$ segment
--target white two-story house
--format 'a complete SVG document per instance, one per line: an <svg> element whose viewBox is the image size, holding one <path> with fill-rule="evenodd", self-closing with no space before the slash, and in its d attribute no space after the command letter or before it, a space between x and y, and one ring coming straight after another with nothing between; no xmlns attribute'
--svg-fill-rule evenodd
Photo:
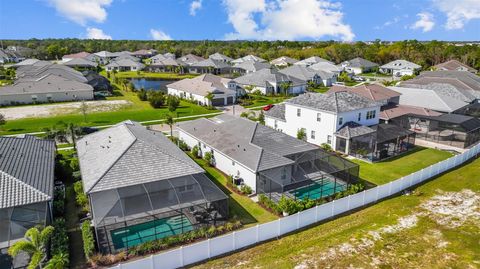
<svg viewBox="0 0 480 269"><path fill-rule="evenodd" d="M316 93L307 93L288 100L283 104L275 106L269 111L265 113L266 125L270 127L283 132L291 136L297 137L297 135L302 128L306 135L305 140L316 145L328 144L334 149L349 154L348 139L349 141L351 131L356 133L351 135L362 135L375 132L373 128L364 128L379 124L380 104L362 96L351 92L344 91L342 92L333 92L324 94ZM344 137L345 131L349 137Z"/></svg>

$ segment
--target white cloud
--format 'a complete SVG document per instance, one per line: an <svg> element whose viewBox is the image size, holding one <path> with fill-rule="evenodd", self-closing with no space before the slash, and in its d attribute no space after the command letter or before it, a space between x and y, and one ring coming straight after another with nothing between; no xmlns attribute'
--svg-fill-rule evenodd
<svg viewBox="0 0 480 269"><path fill-rule="evenodd" d="M428 32L432 30L435 24L433 16L434 15L428 12L422 12L417 14L417 16L420 18L409 28L414 29L422 29L423 32Z"/></svg>
<svg viewBox="0 0 480 269"><path fill-rule="evenodd" d="M171 36L170 36L164 32L160 30L152 29L150 29L150 34L152 39L155 40L172 40Z"/></svg>
<svg viewBox="0 0 480 269"><path fill-rule="evenodd" d="M96 28L87 28L87 39L102 39L111 40L112 38L111 36L104 33L103 30Z"/></svg>
<svg viewBox="0 0 480 269"><path fill-rule="evenodd" d="M447 16L447 21L444 27L448 30L461 29L471 20L476 19L480 19L480 0L432 0L435 7L442 12Z"/></svg>
<svg viewBox="0 0 480 269"><path fill-rule="evenodd" d="M195 0L191 2L190 7L190 14L191 16L195 16L198 9L199 11L202 7L202 0Z"/></svg>
<svg viewBox="0 0 480 269"><path fill-rule="evenodd" d="M338 3L333 3L326 0L254 0L250 1L236 0L224 0L224 5L227 7L228 19L233 26L236 32L232 33L226 35L226 39L250 39L273 40L292 40L304 38L308 38L319 39L326 36L336 37L342 40L349 41L353 39L354 35L349 25L343 23L343 13L339 10L342 6Z"/></svg>
<svg viewBox="0 0 480 269"><path fill-rule="evenodd" d="M48 0L49 3L54 6L58 13L67 18L83 26L90 20L99 23L104 22L107 16L105 8L111 4L112 0Z"/></svg>

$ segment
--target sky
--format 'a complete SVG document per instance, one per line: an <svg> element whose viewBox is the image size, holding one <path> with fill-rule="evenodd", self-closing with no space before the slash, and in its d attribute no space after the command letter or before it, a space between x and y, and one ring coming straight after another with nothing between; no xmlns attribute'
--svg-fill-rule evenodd
<svg viewBox="0 0 480 269"><path fill-rule="evenodd" d="M480 0L0 0L0 39L63 38L134 40L261 40L333 40L340 41L403 40L410 39L425 40L480 41Z"/></svg>

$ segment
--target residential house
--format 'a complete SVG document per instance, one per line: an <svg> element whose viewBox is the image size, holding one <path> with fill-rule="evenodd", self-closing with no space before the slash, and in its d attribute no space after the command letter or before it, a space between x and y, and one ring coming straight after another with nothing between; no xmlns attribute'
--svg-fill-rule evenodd
<svg viewBox="0 0 480 269"><path fill-rule="evenodd" d="M92 222L95 230L97 246L102 253L114 253L127 250L142 243L184 233L202 227L223 224L228 217L228 197L205 175L205 171L173 143L161 132L149 130L137 122L125 121L112 127L85 136L76 143L84 192L88 195L91 210ZM130 232L135 230L135 236Z"/></svg>
<svg viewBox="0 0 480 269"><path fill-rule="evenodd" d="M266 62L266 60L261 58L254 55L247 55L245 56L231 61L232 64L239 64L247 61L258 62Z"/></svg>
<svg viewBox="0 0 480 269"><path fill-rule="evenodd" d="M20 62L16 63L12 65L11 64L11 68L15 68L15 69L23 66L40 65L49 65L53 63L46 61L41 61L37 59L32 58L30 59L26 59Z"/></svg>
<svg viewBox="0 0 480 269"><path fill-rule="evenodd" d="M385 106L399 104L400 93L378 84L363 84L358 86L350 87L335 85L329 89L328 93L346 91L354 93L360 95L373 101L377 103L383 107Z"/></svg>
<svg viewBox="0 0 480 269"><path fill-rule="evenodd" d="M216 60L214 61L219 61L225 63L229 63L234 60L233 59L227 56L217 52L209 56L209 59Z"/></svg>
<svg viewBox="0 0 480 269"><path fill-rule="evenodd" d="M66 61L62 63L64 65L72 68L83 69L91 69L96 70L98 66L98 65L96 62L90 61L85 58L73 58L73 59Z"/></svg>
<svg viewBox="0 0 480 269"><path fill-rule="evenodd" d="M153 60L151 62L149 65L145 66L145 70L149 72L178 72L183 73L183 72L185 68L184 66L179 64L177 60L171 58L163 57L165 56L158 57L157 58L158 54L155 59L153 58L149 58Z"/></svg>
<svg viewBox="0 0 480 269"><path fill-rule="evenodd" d="M234 66L233 66L237 73L242 74L247 74L251 73L256 72L263 69L270 69L271 65L270 64L266 62L255 61L247 60L249 61L244 61L240 63L234 64Z"/></svg>
<svg viewBox="0 0 480 269"><path fill-rule="evenodd" d="M340 65L346 72L351 73L357 75L357 74L373 72L377 69L379 65L375 63L359 57L343 62Z"/></svg>
<svg viewBox="0 0 480 269"><path fill-rule="evenodd" d="M457 60L454 59L438 64L432 67L436 70L441 71L467 71L476 74L477 72L477 70L465 64L464 64Z"/></svg>
<svg viewBox="0 0 480 269"><path fill-rule="evenodd" d="M17 80L14 84L2 87L0 94L0 105L7 105L24 104L39 103L58 102L69 101L90 100L94 99L94 88L88 84L69 79L53 74L47 74L41 77Z"/></svg>
<svg viewBox="0 0 480 269"><path fill-rule="evenodd" d="M249 73L243 76L234 79L234 82L241 88L245 91L252 92L257 91L257 90L266 95L271 94L297 94L302 93L306 91L307 82L284 74L276 70L272 69L263 69L252 73Z"/></svg>
<svg viewBox="0 0 480 269"><path fill-rule="evenodd" d="M94 96L101 96L99 97L109 96L113 94L113 88L111 85L109 80L103 76L99 75L96 71L86 70L81 74L84 75L87 80L87 84L91 85L93 87L94 91Z"/></svg>
<svg viewBox="0 0 480 269"><path fill-rule="evenodd" d="M120 71L139 71L141 70L146 66L140 62L127 58L119 58L121 59L116 59L111 61L110 63L105 66L106 70L106 71L110 72L115 70Z"/></svg>
<svg viewBox="0 0 480 269"><path fill-rule="evenodd" d="M338 77L343 70L342 68L332 63L328 62L320 62L309 66L309 68L310 68L317 71L321 71L334 74L333 75L332 80L332 83L335 82Z"/></svg>
<svg viewBox="0 0 480 269"><path fill-rule="evenodd" d="M168 93L170 95L174 95L186 99L193 100L203 105L221 106L235 103L237 94L236 89L236 85L232 80L209 74L205 74L191 79L184 79L167 85ZM207 97L209 93L214 94L210 101Z"/></svg>
<svg viewBox="0 0 480 269"><path fill-rule="evenodd" d="M334 63L325 59L321 58L317 56L313 56L311 57L310 57L300 61L298 61L295 63L293 63L297 65L308 66L306 67L311 66L318 63L328 63L332 65L334 65Z"/></svg>
<svg viewBox="0 0 480 269"><path fill-rule="evenodd" d="M50 74L58 76L69 80L73 80L81 83L85 83L87 82L86 78L82 74L82 73L70 67L64 65L58 64L53 64L49 62L42 61L38 61L31 65L27 65L21 66L17 68L16 73L17 81L21 81L26 80L26 81L33 80L37 80Z"/></svg>
<svg viewBox="0 0 480 269"><path fill-rule="evenodd" d="M81 58L85 58L91 55L90 53L83 51L78 53L70 54L62 56L62 62L66 62L71 60Z"/></svg>
<svg viewBox="0 0 480 269"><path fill-rule="evenodd" d="M20 61L20 60L16 54L14 52L2 49L0 49L0 64L12 63L16 63Z"/></svg>
<svg viewBox="0 0 480 269"><path fill-rule="evenodd" d="M109 63L113 58L117 57L117 55L108 51L101 51L93 54L98 57L98 62L103 65L105 65Z"/></svg>
<svg viewBox="0 0 480 269"><path fill-rule="evenodd" d="M277 200L283 195L295 199L302 199L306 198L317 199L334 194L344 189L349 184L354 182L358 177L358 166L348 161L324 151L313 145L289 136L247 119L224 114L213 118L203 118L178 124L178 137L190 147L198 147L200 156L205 156L209 151L212 155L212 164L226 175L232 176L233 184L240 185L247 185L256 193L269 195L270 199ZM321 195L322 188L318 189L315 196L300 196L297 189L321 182L318 186L328 185L333 187ZM333 161L337 166L333 167Z"/></svg>
<svg viewBox="0 0 480 269"><path fill-rule="evenodd" d="M471 89L475 91L480 92L480 76L478 76L470 72L460 71L428 71L420 73L417 78L423 78L427 77L432 78L449 78L456 79L460 81L465 85L466 85Z"/></svg>
<svg viewBox="0 0 480 269"><path fill-rule="evenodd" d="M194 64L205 60L204 58L193 54L187 54L177 59L178 62L183 65L187 66L192 65Z"/></svg>
<svg viewBox="0 0 480 269"><path fill-rule="evenodd" d="M334 73L317 70L301 65L292 65L280 70L279 72L284 74L288 76L294 77L300 80L307 82L311 82L317 85L331 86L336 80L336 76Z"/></svg>
<svg viewBox="0 0 480 269"><path fill-rule="evenodd" d="M134 56L138 58L144 59L149 58L157 54L157 50L153 49L142 49L132 52L132 56Z"/></svg>
<svg viewBox="0 0 480 269"><path fill-rule="evenodd" d="M271 61L270 60L270 64L275 66L278 67L287 67L292 65L299 61L297 60L287 56L282 56L280 57L275 59Z"/></svg>
<svg viewBox="0 0 480 269"><path fill-rule="evenodd" d="M52 203L54 188L54 177L56 146L54 141L41 139L34 136L27 135L16 137L0 137L0 243L0 268L27 268L29 257L22 253L13 259L7 253L8 248L16 242L24 238L25 232L29 229L38 225L44 226L50 224L52 213Z"/></svg>
<svg viewBox="0 0 480 269"><path fill-rule="evenodd" d="M381 66L380 67L379 71L382 73L391 75L395 77L401 77L407 75L412 75L416 74L420 71L422 67L420 65L404 60L396 60Z"/></svg>
<svg viewBox="0 0 480 269"><path fill-rule="evenodd" d="M185 67L188 73L201 74L209 73L212 74L228 74L233 72L234 70L229 64L225 62L220 60L215 60L210 58L199 62L193 63L190 65Z"/></svg>

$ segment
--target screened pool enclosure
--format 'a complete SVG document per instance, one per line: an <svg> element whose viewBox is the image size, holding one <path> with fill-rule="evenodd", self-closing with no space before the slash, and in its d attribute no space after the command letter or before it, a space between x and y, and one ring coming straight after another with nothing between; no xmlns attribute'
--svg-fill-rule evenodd
<svg viewBox="0 0 480 269"><path fill-rule="evenodd" d="M265 195L276 202L283 196L296 200L301 200L308 199L315 200L331 196L348 188L350 184L358 183L359 179L359 166L335 154L327 152L321 149L319 149L288 157L295 161L294 165L284 168L284 170L269 170L260 172L257 182L257 192Z"/></svg>
<svg viewBox="0 0 480 269"><path fill-rule="evenodd" d="M96 229L98 245L101 251L105 253L113 253L149 241L183 233L201 227L222 224L228 217L228 209L227 196L203 174L196 174L176 178L141 184L98 192L91 193L90 198L94 223Z"/></svg>

